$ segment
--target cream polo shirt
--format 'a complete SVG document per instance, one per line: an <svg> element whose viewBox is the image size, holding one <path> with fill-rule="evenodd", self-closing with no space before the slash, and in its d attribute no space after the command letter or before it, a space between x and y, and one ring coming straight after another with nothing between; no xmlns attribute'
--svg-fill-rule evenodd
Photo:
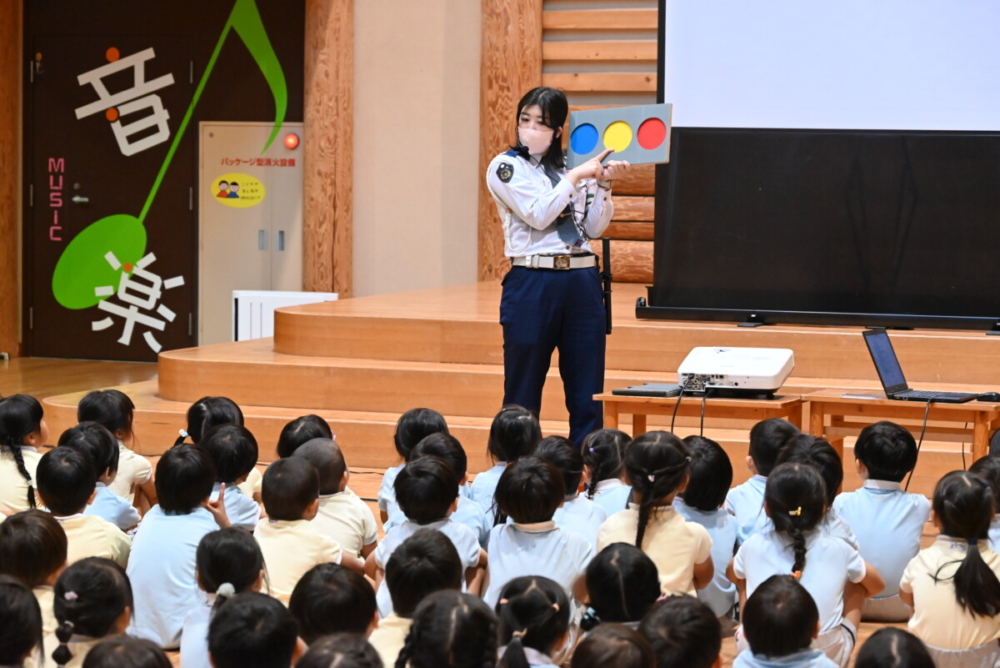
<svg viewBox="0 0 1000 668"><path fill-rule="evenodd" d="M969 546L966 541L940 535L931 546L921 551L908 564L902 576L899 589L913 594L914 612L909 622L909 629L928 645L941 649L971 649L1000 638L1000 617L976 617L961 607L956 600L953 577ZM978 548L986 564L1000 577L1000 556L990 548L987 540L979 540Z"/></svg>
<svg viewBox="0 0 1000 668"><path fill-rule="evenodd" d="M4 447L0 457L0 512L9 515L29 509L28 496L28 482L24 479L19 471L13 455ZM42 456L31 446L21 446L21 452L25 467L31 477L34 487L37 465ZM38 501L36 492L36 503Z"/></svg>
<svg viewBox="0 0 1000 668"><path fill-rule="evenodd" d="M238 485L239 489L248 497L254 497L255 494L259 497L262 491L262 474L258 468L254 467L250 472L246 481Z"/></svg>
<svg viewBox="0 0 1000 668"><path fill-rule="evenodd" d="M127 565L131 546L131 539L115 525L100 517L91 515L77 514L74 515L54 518L60 523L66 534L68 543L67 565L88 557L101 557L113 560L125 569Z"/></svg>
<svg viewBox="0 0 1000 668"><path fill-rule="evenodd" d="M318 512L312 523L319 533L336 541L344 551L360 557L362 547L376 543L378 529L373 513L364 501L348 488L342 492L320 496Z"/></svg>
<svg viewBox="0 0 1000 668"><path fill-rule="evenodd" d="M152 476L152 466L148 459L135 453L119 440L119 465L117 475L108 488L126 500L130 503L134 502L135 486L149 481Z"/></svg>
<svg viewBox="0 0 1000 668"><path fill-rule="evenodd" d="M262 551L267 571L270 594L287 605L295 586L304 574L314 566L325 563L339 564L341 560L341 546L335 540L319 533L309 520L298 520L290 521L263 519L258 522L254 535Z"/></svg>
<svg viewBox="0 0 1000 668"><path fill-rule="evenodd" d="M44 585L33 588L32 592L36 598L41 609L43 638L55 633L58 623L54 615L54 591L51 586Z"/></svg>
<svg viewBox="0 0 1000 668"><path fill-rule="evenodd" d="M705 562L711 555L712 542L707 529L695 523L688 522L671 506L661 506L652 511L645 532L642 549L657 566L662 594L684 593L696 596L694 582L694 566ZM613 543L620 541L634 546L638 527L638 505L629 503L629 508L612 515L602 524L598 534L598 552Z"/></svg>
<svg viewBox="0 0 1000 668"><path fill-rule="evenodd" d="M412 625L413 621L399 616L395 613L391 613L385 618L379 621L378 627L374 630L369 638L369 642L378 653L384 666L390 667L395 666L396 661L405 643L406 638Z"/></svg>

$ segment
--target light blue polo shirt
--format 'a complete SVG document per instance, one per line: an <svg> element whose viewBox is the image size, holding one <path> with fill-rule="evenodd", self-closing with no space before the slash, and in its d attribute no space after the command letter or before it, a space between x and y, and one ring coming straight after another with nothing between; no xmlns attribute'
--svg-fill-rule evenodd
<svg viewBox="0 0 1000 668"><path fill-rule="evenodd" d="M556 510L553 519L558 528L577 534L589 541L596 549L598 532L601 525L607 516L605 510L599 505L582 494L578 494L566 499L561 507Z"/></svg>
<svg viewBox="0 0 1000 668"><path fill-rule="evenodd" d="M117 526L124 531L136 526L139 522L139 514L136 508L125 499L116 494L103 483L97 482L95 501L85 508L83 515L99 516Z"/></svg>
<svg viewBox="0 0 1000 668"><path fill-rule="evenodd" d="M713 579L708 586L696 592L699 599L711 608L714 614L719 618L731 610L737 599L738 593L735 584L728 579L726 572L729 562L733 559L737 545L737 523L735 518L722 508L707 512L687 505L681 497L675 496L672 506L685 520L699 524L707 530L712 540L712 549L711 554L715 571Z"/></svg>
<svg viewBox="0 0 1000 668"><path fill-rule="evenodd" d="M829 658L822 650L814 649L808 649L800 652L782 657L769 657L754 654L749 650L741 652L733 662L733 668L839 668L838 664Z"/></svg>
<svg viewBox="0 0 1000 668"><path fill-rule="evenodd" d="M456 509L449 517L452 521L467 526L476 534L481 547L485 548L488 542L489 532L493 525L492 518L487 518L477 503L462 495L460 490ZM391 515L382 528L387 533L391 529L407 521L407 518L397 504L395 513Z"/></svg>
<svg viewBox="0 0 1000 668"><path fill-rule="evenodd" d="M227 515L231 524L235 526L253 531L256 526L261 514L260 505L252 498L244 494L236 484L227 482L224 499ZM218 499L221 483L215 482L210 498L213 502Z"/></svg>
<svg viewBox="0 0 1000 668"><path fill-rule="evenodd" d="M596 483L593 501L605 510L607 518L618 512L627 508L632 488L628 485L618 479L610 479Z"/></svg>
<svg viewBox="0 0 1000 668"><path fill-rule="evenodd" d="M724 507L737 520L738 534L738 539L741 544L754 534L766 532L769 521L763 508L764 495L767 477L759 475L754 475L747 481L731 489L727 495Z"/></svg>
<svg viewBox="0 0 1000 668"><path fill-rule="evenodd" d="M379 490L377 500L378 506L381 511L385 511L390 517L396 512L398 512L398 506L395 495L394 486L395 481L400 471L404 468L405 464L401 464L387 469L383 477Z"/></svg>
<svg viewBox="0 0 1000 668"><path fill-rule="evenodd" d="M494 494L500 477L506 468L506 462L499 462L490 469L476 475L470 487L471 497L480 507L487 517L491 517L495 515L494 501Z"/></svg>
<svg viewBox="0 0 1000 668"><path fill-rule="evenodd" d="M994 517L991 523L988 535L991 548L996 552L1000 553L1000 514Z"/></svg>

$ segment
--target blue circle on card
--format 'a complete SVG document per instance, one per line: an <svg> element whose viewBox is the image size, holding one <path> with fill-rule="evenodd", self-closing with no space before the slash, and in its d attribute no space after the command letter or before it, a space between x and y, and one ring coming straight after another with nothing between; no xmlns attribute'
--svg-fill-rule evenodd
<svg viewBox="0 0 1000 668"><path fill-rule="evenodd" d="M599 135L595 126L589 123L578 126L572 133L570 140L570 144L572 151L578 155L585 155L591 153L597 146Z"/></svg>

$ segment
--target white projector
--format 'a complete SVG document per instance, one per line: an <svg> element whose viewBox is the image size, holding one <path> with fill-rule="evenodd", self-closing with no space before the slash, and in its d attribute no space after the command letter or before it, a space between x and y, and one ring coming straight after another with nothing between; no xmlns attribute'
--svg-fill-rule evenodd
<svg viewBox="0 0 1000 668"><path fill-rule="evenodd" d="M794 367L793 351L788 349L708 347L697 347L692 350L678 368L678 383L688 392L703 393L711 389L713 395L771 395L782 386Z"/></svg>

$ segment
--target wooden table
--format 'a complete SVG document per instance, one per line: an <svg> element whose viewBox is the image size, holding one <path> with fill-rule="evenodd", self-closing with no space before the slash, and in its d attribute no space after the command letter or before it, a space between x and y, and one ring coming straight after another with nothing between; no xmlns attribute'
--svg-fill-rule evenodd
<svg viewBox="0 0 1000 668"><path fill-rule="evenodd" d="M710 398L705 401L705 417L749 420L754 422L771 418L782 418L801 428L803 399L800 395L777 396L771 400L757 399ZM633 438L647 431L647 415L672 415L679 397L642 397L606 394L595 395L594 399L604 403L604 427L609 428L619 428L620 414L631 414L633 418ZM677 416L696 417L701 415L702 397L689 395L684 397L677 411Z"/></svg>

